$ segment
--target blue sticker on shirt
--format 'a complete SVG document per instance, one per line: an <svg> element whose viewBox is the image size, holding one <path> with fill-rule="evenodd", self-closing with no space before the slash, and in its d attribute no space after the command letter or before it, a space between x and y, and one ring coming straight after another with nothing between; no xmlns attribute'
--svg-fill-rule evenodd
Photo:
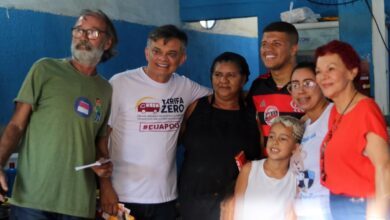
<svg viewBox="0 0 390 220"><path fill-rule="evenodd" d="M93 109L92 103L86 98L84 97L79 97L75 102L74 109L79 116L86 118L90 116Z"/></svg>

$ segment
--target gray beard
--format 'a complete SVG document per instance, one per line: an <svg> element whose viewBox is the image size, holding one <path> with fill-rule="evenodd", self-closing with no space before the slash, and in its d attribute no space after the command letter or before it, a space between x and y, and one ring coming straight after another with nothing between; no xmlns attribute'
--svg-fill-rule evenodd
<svg viewBox="0 0 390 220"><path fill-rule="evenodd" d="M98 48L90 47L90 49L84 50L77 49L77 46L73 43L72 42L71 48L72 58L76 60L80 63L84 65L91 66L96 66L99 62L104 52L105 51L101 48Z"/></svg>

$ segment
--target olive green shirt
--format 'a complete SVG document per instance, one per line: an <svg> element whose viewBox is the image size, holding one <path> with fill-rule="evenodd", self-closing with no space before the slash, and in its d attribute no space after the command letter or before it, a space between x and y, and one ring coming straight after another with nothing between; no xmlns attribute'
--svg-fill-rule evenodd
<svg viewBox="0 0 390 220"><path fill-rule="evenodd" d="M104 135L106 131L106 123L109 115L112 89L109 83L99 75L88 76L78 72L66 59L55 59L45 58L38 61L33 65L24 82L15 101L32 104L32 112L19 154L17 173L12 195L11 204L24 207L75 216L91 218L95 216L96 200L96 183L94 172L90 169L76 171L74 167L94 162L96 158L96 151L95 142L98 136Z"/></svg>

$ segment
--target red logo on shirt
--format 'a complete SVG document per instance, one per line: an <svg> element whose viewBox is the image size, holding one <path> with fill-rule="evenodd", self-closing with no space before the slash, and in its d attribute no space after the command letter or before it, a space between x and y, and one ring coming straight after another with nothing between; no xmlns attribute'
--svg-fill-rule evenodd
<svg viewBox="0 0 390 220"><path fill-rule="evenodd" d="M141 113L150 112L156 113L159 112L160 108L160 104L158 103L151 103L143 102L138 105L138 112L143 112Z"/></svg>
<svg viewBox="0 0 390 220"><path fill-rule="evenodd" d="M303 113L305 111L301 109L300 109L298 105L294 102L294 101L293 99L290 103L290 105L293 109L294 112L299 112Z"/></svg>
<svg viewBox="0 0 390 220"><path fill-rule="evenodd" d="M278 117L279 115L279 111L277 107L275 106L269 106L265 109L264 114L264 121L269 125L271 125L273 120L274 119Z"/></svg>

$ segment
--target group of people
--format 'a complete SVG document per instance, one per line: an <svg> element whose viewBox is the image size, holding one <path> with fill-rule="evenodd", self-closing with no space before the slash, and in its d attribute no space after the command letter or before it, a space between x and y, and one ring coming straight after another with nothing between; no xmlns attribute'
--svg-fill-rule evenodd
<svg viewBox="0 0 390 220"><path fill-rule="evenodd" d="M108 82L97 73L96 66L115 55L115 46L118 41L113 23L102 11L84 10L72 29L72 57L68 59L45 58L38 61L31 68L15 100L15 111L0 140L0 166L4 165L21 140L19 152L18 171L11 199L11 220L51 219L72 220L95 218L97 182L100 190L100 209L113 215L118 212L118 202L123 203L137 220L201 219L386 219L390 196L390 159L385 119L374 100L358 92L353 84L360 71L360 57L349 44L335 40L317 49L313 62L297 63L298 34L293 25L283 22L273 22L264 29L260 47L261 59L269 72L256 79L247 94L242 90L250 73L245 57L233 52L224 52L215 58L210 69L211 90L174 72L186 59L187 35L172 24L155 28L148 36L145 50L146 66L116 74ZM177 144L183 144L185 149L183 164L177 179L175 155ZM102 158L110 158L111 162L76 172L75 167L93 162ZM0 168L0 185L3 191L8 190L4 173Z"/></svg>

